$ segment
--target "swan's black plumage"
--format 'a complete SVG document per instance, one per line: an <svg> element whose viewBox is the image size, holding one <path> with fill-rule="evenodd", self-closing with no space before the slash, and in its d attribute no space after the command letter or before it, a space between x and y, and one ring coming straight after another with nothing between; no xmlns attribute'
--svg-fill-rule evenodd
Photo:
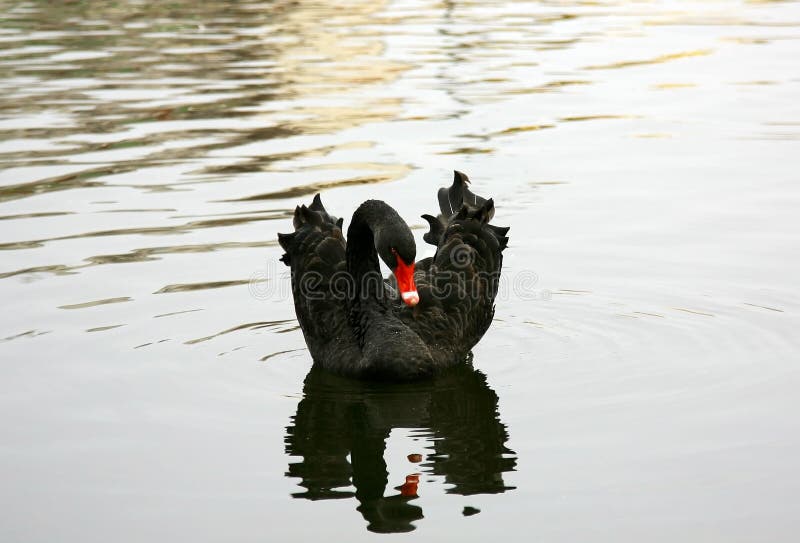
<svg viewBox="0 0 800 543"><path fill-rule="evenodd" d="M279 242L286 252L282 259L291 269L293 295L297 317L315 364L339 374L364 378L391 380L412 380L431 375L441 369L463 362L492 322L508 228L488 224L494 214L493 199L486 200L468 191L468 176L456 171L452 186L438 191L440 214L436 217L424 215L431 228L423 239L437 247L435 255L416 263L414 278L420 301L412 307L403 303L390 282L384 282L380 276L379 257L394 271L397 260L413 264L416 254L413 237L408 226L390 206L379 200L365 201L353 215L346 242L342 233L342 221L328 214L317 195L310 206L298 206L294 216L295 233L279 235Z"/></svg>

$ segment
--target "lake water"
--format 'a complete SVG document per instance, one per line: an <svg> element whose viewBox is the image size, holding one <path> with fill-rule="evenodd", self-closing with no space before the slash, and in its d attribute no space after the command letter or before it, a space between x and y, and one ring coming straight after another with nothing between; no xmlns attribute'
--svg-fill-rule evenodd
<svg viewBox="0 0 800 543"><path fill-rule="evenodd" d="M0 2L0 429L0 540L9 542L378 540L396 531L420 541L743 541L794 541L800 528L800 366L800 3L763 1L551 2L350 2ZM365 198L384 198L411 224L422 248L423 214L436 211L435 189L450 182L453 168L469 173L476 193L496 198L498 224L512 226L495 322L474 352L474 364L430 382L401 386L367 385L315 372L296 322L276 235L291 230L291 211L319 191L331 213L347 218Z"/></svg>

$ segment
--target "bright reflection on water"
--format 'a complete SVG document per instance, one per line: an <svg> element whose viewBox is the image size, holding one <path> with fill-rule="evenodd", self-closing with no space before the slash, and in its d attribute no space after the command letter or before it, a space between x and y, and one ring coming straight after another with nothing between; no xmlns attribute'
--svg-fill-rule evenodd
<svg viewBox="0 0 800 543"><path fill-rule="evenodd" d="M798 347L800 263L798 165L800 134L800 4L791 1L533 2L103 2L0 2L0 408L3 541L306 540L334 535L341 541L372 539L370 532L410 531L422 541L476 540L621 541L791 541L798 528L796 461L800 451ZM290 229L292 209L319 191L331 212L346 219L365 198L385 198L412 225L422 250L423 214L436 210L435 192L458 168L471 175L476 193L496 198L498 224L512 226L495 323L475 350L474 365L420 385L382 388L310 372L310 360L295 318L275 236Z"/></svg>

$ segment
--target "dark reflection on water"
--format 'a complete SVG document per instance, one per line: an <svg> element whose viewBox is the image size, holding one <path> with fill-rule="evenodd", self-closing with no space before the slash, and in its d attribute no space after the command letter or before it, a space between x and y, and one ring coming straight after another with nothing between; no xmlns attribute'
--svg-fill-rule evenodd
<svg viewBox="0 0 800 543"><path fill-rule="evenodd" d="M289 465L287 476L299 479L304 491L292 495L296 498L316 500L356 498L359 503L358 510L368 523L368 530L375 532L405 532L414 530L413 521L423 518L423 508L417 504L416 473L411 473L404 484L386 493L389 480L384 454L387 439L393 428L414 429L414 435L430 442L421 465L408 464L411 472L418 469L421 476L441 476L448 485L447 493L463 495L501 493L514 488L505 484L502 473L515 470L516 454L505 445L508 435L505 425L499 419L497 394L488 386L485 375L467 365L427 382L399 385L367 383L341 378L315 368L307 374L304 385L304 394L286 434L286 453L303 459Z"/></svg>

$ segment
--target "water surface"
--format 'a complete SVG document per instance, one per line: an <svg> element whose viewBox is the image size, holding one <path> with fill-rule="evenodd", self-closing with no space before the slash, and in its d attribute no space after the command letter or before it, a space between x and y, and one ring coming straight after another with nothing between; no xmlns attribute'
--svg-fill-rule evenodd
<svg viewBox="0 0 800 543"><path fill-rule="evenodd" d="M404 532L423 541L506 539L560 541L793 541L800 525L796 471L800 447L798 345L800 257L798 163L800 136L800 6L795 2L350 2L0 2L0 383L2 541L130 541L175 539L252 541L367 540L382 532ZM386 199L412 225L423 257L424 214L436 210L435 190L450 181L453 168L469 173L476 191L497 201L496 223L512 226L495 322L475 351L472 364L426 384L384 387L346 381L313 371L293 310L276 235L291 230L291 212L319 191L331 212L346 218L367 197Z"/></svg>

